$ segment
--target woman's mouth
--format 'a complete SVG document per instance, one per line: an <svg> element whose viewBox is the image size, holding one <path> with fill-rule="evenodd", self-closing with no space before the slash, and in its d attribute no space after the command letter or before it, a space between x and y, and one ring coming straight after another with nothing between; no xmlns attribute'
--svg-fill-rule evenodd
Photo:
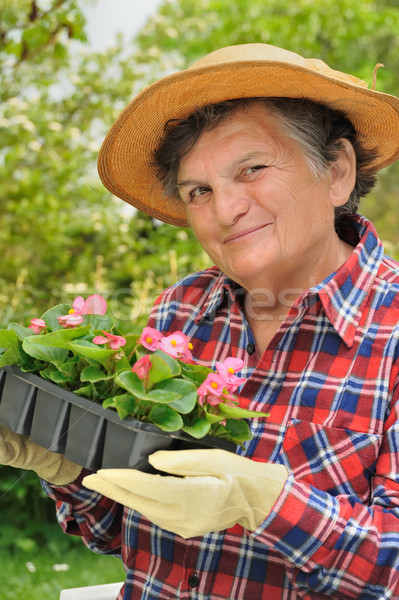
<svg viewBox="0 0 399 600"><path fill-rule="evenodd" d="M270 223L260 225L256 226L250 228L235 232L226 237L223 242L224 244L239 241L248 236L270 225Z"/></svg>

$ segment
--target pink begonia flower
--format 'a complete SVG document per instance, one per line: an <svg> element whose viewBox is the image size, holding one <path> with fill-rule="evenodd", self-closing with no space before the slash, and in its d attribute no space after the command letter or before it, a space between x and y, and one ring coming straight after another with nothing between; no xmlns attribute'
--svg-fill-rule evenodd
<svg viewBox="0 0 399 600"><path fill-rule="evenodd" d="M83 315L90 314L102 315L106 313L107 309L107 304L105 299L101 295L97 294L93 294L86 299L86 301L81 297L76 297L73 303L73 308L75 312L78 312Z"/></svg>
<svg viewBox="0 0 399 600"><path fill-rule="evenodd" d="M193 346L189 341L188 346L183 353L181 357L184 360L190 362L194 364L195 362L193 358L193 354L192 354L191 350L193 347Z"/></svg>
<svg viewBox="0 0 399 600"><path fill-rule="evenodd" d="M86 301L80 296L76 297L70 310L68 315L64 315L57 318L58 322L65 327L74 327L82 323L84 319L82 315L93 314L101 315L106 313L107 308L107 304L104 298L98 294L94 294L89 296Z"/></svg>
<svg viewBox="0 0 399 600"><path fill-rule="evenodd" d="M82 314L85 304L85 301L83 297L79 296L74 299L72 307L73 311L77 313Z"/></svg>
<svg viewBox="0 0 399 600"><path fill-rule="evenodd" d="M216 361L216 367L218 374L222 377L225 382L226 388L229 391L235 391L239 385L245 382L247 378L240 378L235 375L235 372L239 371L245 363L240 359L230 357L221 362Z"/></svg>
<svg viewBox="0 0 399 600"><path fill-rule="evenodd" d="M44 320L40 318L33 318L32 320L31 318L31 323L29 326L33 331L34 334L40 334L47 326Z"/></svg>
<svg viewBox="0 0 399 600"><path fill-rule="evenodd" d="M209 393L199 394L198 402L203 407L206 402L206 404L216 406L220 404L226 404L232 406L236 406L237 402L234 397L224 393L220 395Z"/></svg>
<svg viewBox="0 0 399 600"><path fill-rule="evenodd" d="M154 351L158 349L160 341L162 340L163 336L159 331L153 328L149 327L145 327L142 332L140 338L140 342L145 348L149 350Z"/></svg>
<svg viewBox="0 0 399 600"><path fill-rule="evenodd" d="M191 361L192 357L191 350L192 346L189 342L187 337L182 331L177 331L167 336L161 338L159 345L159 348L169 355L175 358L185 358Z"/></svg>
<svg viewBox="0 0 399 600"><path fill-rule="evenodd" d="M225 383L224 379L215 373L209 373L206 378L204 382L199 386L198 391L199 396L202 396L210 394L213 396L221 396L225 389Z"/></svg>
<svg viewBox="0 0 399 600"><path fill-rule="evenodd" d="M149 371L150 371L152 364L149 355L145 355L139 359L133 366L132 368L132 372L136 373L139 378L143 380L147 379Z"/></svg>
<svg viewBox="0 0 399 600"><path fill-rule="evenodd" d="M57 318L58 322L65 328L71 327L69 328L71 328L75 327L83 322L83 315L82 317L79 313L71 312L67 315L65 315L58 317Z"/></svg>
<svg viewBox="0 0 399 600"><path fill-rule="evenodd" d="M219 404L221 402L222 398L222 396L220 395L209 394L206 396L206 400L207 404L215 406Z"/></svg>
<svg viewBox="0 0 399 600"><path fill-rule="evenodd" d="M92 342L99 345L104 344L108 344L110 349L114 350L118 350L118 349L126 344L126 339L122 336L115 335L108 332L102 330L103 336L99 335L93 338Z"/></svg>

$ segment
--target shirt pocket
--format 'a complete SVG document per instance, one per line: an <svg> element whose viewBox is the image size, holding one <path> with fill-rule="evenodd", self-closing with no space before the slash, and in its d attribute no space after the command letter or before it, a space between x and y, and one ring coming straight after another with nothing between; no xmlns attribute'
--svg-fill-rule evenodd
<svg viewBox="0 0 399 600"><path fill-rule="evenodd" d="M341 494L355 496L365 503L369 502L371 489L371 480L375 473L375 467L382 439L381 435L353 431L348 429L332 427L300 420L292 419L286 430L283 442L280 460L290 469L298 480L304 480L318 489L325 491L335 496Z"/></svg>

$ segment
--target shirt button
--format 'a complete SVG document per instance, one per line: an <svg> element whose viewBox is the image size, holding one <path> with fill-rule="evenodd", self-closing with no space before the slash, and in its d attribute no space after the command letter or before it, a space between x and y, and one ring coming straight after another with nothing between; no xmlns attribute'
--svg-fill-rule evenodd
<svg viewBox="0 0 399 600"><path fill-rule="evenodd" d="M248 343L248 344L246 348L248 354L250 355L254 354L255 350L255 345L252 343Z"/></svg>
<svg viewBox="0 0 399 600"><path fill-rule="evenodd" d="M188 583L191 588L194 588L198 586L200 581L198 576L195 574L191 575L190 575L188 579Z"/></svg>

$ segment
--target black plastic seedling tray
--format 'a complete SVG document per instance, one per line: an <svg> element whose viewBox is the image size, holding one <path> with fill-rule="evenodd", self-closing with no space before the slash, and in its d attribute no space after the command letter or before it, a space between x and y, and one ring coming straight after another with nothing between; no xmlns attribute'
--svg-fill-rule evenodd
<svg viewBox="0 0 399 600"><path fill-rule="evenodd" d="M231 442L210 436L197 440L180 431L169 433L163 431L151 423L140 422L130 417L121 420L117 412L111 409L103 409L101 405L66 390L31 373L25 373L15 366L8 366L0 370L0 424L17 433L28 435L30 440L49 450L64 454L66 458L93 471L102 468L133 468L145 471L151 470L147 458L153 451L206 448L221 448L232 452L236 452L236 446Z"/></svg>

